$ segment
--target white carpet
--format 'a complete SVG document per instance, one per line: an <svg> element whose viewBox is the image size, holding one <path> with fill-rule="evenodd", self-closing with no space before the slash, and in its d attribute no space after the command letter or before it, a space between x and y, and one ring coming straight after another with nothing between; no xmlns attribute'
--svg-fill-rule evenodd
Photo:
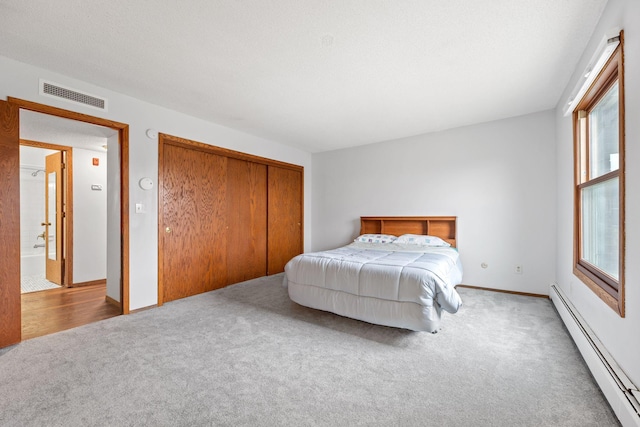
<svg viewBox="0 0 640 427"><path fill-rule="evenodd" d="M620 426L549 300L463 288L460 292L464 306L456 315L444 315L441 331L435 335L379 326L292 304L282 283L282 274L258 279L168 303L160 307L29 340L0 351L0 427L60 426L235 426L362 426L585 427Z"/></svg>
<svg viewBox="0 0 640 427"><path fill-rule="evenodd" d="M38 276L22 276L21 279L21 293L27 293L34 292L51 289L59 288L60 286L45 279L45 278Z"/></svg>

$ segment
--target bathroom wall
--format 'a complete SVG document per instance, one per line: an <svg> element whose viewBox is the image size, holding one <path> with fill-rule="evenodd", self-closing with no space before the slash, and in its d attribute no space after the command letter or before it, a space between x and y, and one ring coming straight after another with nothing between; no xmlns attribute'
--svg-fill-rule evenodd
<svg viewBox="0 0 640 427"><path fill-rule="evenodd" d="M44 171L45 165L45 156L54 153L54 150L39 149L27 146L20 146L20 202L21 206L20 219L21 253L21 275L26 276L43 276L45 271L45 247L34 248L34 244L43 244L45 240L36 237L43 232L44 228L41 224L45 219L45 202L44 197L45 175ZM39 170L35 177L31 174Z"/></svg>

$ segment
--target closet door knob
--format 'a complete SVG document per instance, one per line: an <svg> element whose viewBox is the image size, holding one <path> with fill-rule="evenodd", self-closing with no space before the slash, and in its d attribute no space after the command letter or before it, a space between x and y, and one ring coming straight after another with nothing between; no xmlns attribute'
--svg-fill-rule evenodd
<svg viewBox="0 0 640 427"><path fill-rule="evenodd" d="M171 233L171 229L170 227L166 227L165 230L166 233Z"/></svg>

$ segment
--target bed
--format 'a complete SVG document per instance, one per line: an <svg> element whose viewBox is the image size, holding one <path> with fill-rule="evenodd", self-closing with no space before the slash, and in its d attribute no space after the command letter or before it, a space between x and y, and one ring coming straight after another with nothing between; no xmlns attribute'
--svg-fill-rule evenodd
<svg viewBox="0 0 640 427"><path fill-rule="evenodd" d="M352 243L335 249L298 255L286 264L284 282L291 300L298 304L375 324L434 333L439 330L443 311L455 314L463 303L454 287L462 281L462 266L457 250L456 231L457 217L360 217L360 234Z"/></svg>

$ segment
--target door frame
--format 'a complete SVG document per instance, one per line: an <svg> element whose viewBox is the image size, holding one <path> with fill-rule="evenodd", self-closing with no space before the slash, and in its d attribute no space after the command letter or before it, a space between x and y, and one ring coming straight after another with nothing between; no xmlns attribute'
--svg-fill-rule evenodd
<svg viewBox="0 0 640 427"><path fill-rule="evenodd" d="M129 125L110 120L34 102L12 97L7 97L7 102L18 109L18 116L14 118L11 114L6 117L1 117L0 126L9 127L19 123L19 110L27 110L59 117L107 127L117 131L119 139L120 183L120 206L121 262L120 301L122 314L128 314L130 310L129 305L129 202ZM20 263L7 262L8 271L4 276L12 279L17 278L16 283L8 283L2 284L4 290L0 295L4 293L3 301L7 303L17 301L14 292L17 296L18 305L20 305ZM11 345L18 341L12 340L16 335L21 338L21 333L10 332L11 326L7 324L6 328L0 328L0 332L7 333L9 337L0 336L0 346ZM20 200L19 185L5 195L12 208L19 212ZM18 133L18 137L15 141L19 150L19 129L10 130ZM19 181L19 168L12 172L17 175L13 177ZM19 234L19 219L16 225L18 230L8 230ZM19 253L19 238L18 247L8 249ZM21 324L21 316L17 315L17 323ZM9 307L6 309L14 312L16 307ZM8 225L12 226L13 222Z"/></svg>
<svg viewBox="0 0 640 427"><path fill-rule="evenodd" d="M8 102L17 106L22 109L87 123L110 128L118 132L120 153L119 157L120 165L120 203L121 257L120 301L122 314L128 314L130 310L129 305L129 125L114 121L89 115L17 98L7 97Z"/></svg>
<svg viewBox="0 0 640 427"><path fill-rule="evenodd" d="M65 181L63 192L64 202L66 204L65 217L66 221L63 238L64 252L64 259L63 286L68 287L73 286L73 153L73 148L69 146L60 145L43 142L24 139L20 138L20 145L51 150L55 150L63 152L63 156Z"/></svg>
<svg viewBox="0 0 640 427"><path fill-rule="evenodd" d="M21 338L21 300L20 277L20 213L19 209L20 199L19 138L19 108L6 101L0 101L0 173L2 180L0 187L0 234L4 243L0 246L0 348L20 342Z"/></svg>

